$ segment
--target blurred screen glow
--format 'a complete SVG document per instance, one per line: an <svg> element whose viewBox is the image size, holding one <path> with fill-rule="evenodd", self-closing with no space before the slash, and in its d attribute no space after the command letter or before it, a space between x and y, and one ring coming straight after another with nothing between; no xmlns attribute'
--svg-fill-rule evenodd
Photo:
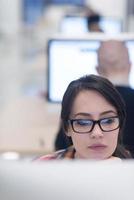
<svg viewBox="0 0 134 200"><path fill-rule="evenodd" d="M74 33L85 33L89 32L87 22L87 18L82 16L66 16L61 20L60 31L66 34L67 33L73 34ZM122 30L122 21L120 19L111 17L101 17L99 25L100 25L100 27L105 33L112 34L120 33Z"/></svg>
<svg viewBox="0 0 134 200"><path fill-rule="evenodd" d="M68 85L71 81L84 75L91 74L97 74L96 68L97 64L97 49L99 48L101 41L99 40L76 40L78 39L70 40L66 39L64 40L60 39L62 40L54 39L56 40L50 40L48 44L48 100L52 102L61 102L64 93ZM130 84L133 89L134 87L134 40L132 41L126 41L126 44L128 48L131 62L132 64L132 69L130 75Z"/></svg>

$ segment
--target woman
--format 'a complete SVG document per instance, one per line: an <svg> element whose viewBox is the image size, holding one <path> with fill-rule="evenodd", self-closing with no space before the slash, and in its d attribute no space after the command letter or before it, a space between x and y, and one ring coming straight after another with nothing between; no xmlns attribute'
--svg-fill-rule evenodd
<svg viewBox="0 0 134 200"><path fill-rule="evenodd" d="M99 76L93 75L88 75L90 76L85 76L71 82L68 87L63 97L62 103L61 118L62 125L65 132L68 137L71 137L73 145L69 148L54 153L54 154L41 157L40 160L59 159L69 158L72 159L90 159L99 160L114 159L131 158L130 154L126 151L122 145L122 139L123 129L125 121L125 106L123 101L120 95L111 82L104 78Z"/></svg>

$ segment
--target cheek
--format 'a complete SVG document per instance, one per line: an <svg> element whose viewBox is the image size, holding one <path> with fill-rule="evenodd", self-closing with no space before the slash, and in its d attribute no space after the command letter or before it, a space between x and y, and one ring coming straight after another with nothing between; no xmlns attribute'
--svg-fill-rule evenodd
<svg viewBox="0 0 134 200"><path fill-rule="evenodd" d="M109 136L108 140L109 142L109 146L114 147L112 148L116 148L118 140L118 136L119 134L120 133L117 132L113 133L113 134Z"/></svg>
<svg viewBox="0 0 134 200"><path fill-rule="evenodd" d="M87 134L83 135L75 133L72 133L71 137L74 145L76 147L77 146L78 147L82 146L86 146L87 141L89 141L89 136Z"/></svg>

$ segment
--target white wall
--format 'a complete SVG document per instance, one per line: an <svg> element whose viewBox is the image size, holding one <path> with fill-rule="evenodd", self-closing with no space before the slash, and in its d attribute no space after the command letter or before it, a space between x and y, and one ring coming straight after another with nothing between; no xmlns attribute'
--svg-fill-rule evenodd
<svg viewBox="0 0 134 200"><path fill-rule="evenodd" d="M21 24L21 2L22 4L21 0L0 0L0 31L6 34L14 34L20 30Z"/></svg>

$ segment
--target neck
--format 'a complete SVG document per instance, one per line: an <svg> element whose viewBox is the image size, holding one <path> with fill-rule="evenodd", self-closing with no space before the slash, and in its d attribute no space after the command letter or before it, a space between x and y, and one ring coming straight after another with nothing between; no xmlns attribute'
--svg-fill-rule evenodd
<svg viewBox="0 0 134 200"><path fill-rule="evenodd" d="M111 75L113 76L107 76L108 79L115 85L125 86L129 86L129 83L128 76L116 75L118 76L114 75Z"/></svg>

